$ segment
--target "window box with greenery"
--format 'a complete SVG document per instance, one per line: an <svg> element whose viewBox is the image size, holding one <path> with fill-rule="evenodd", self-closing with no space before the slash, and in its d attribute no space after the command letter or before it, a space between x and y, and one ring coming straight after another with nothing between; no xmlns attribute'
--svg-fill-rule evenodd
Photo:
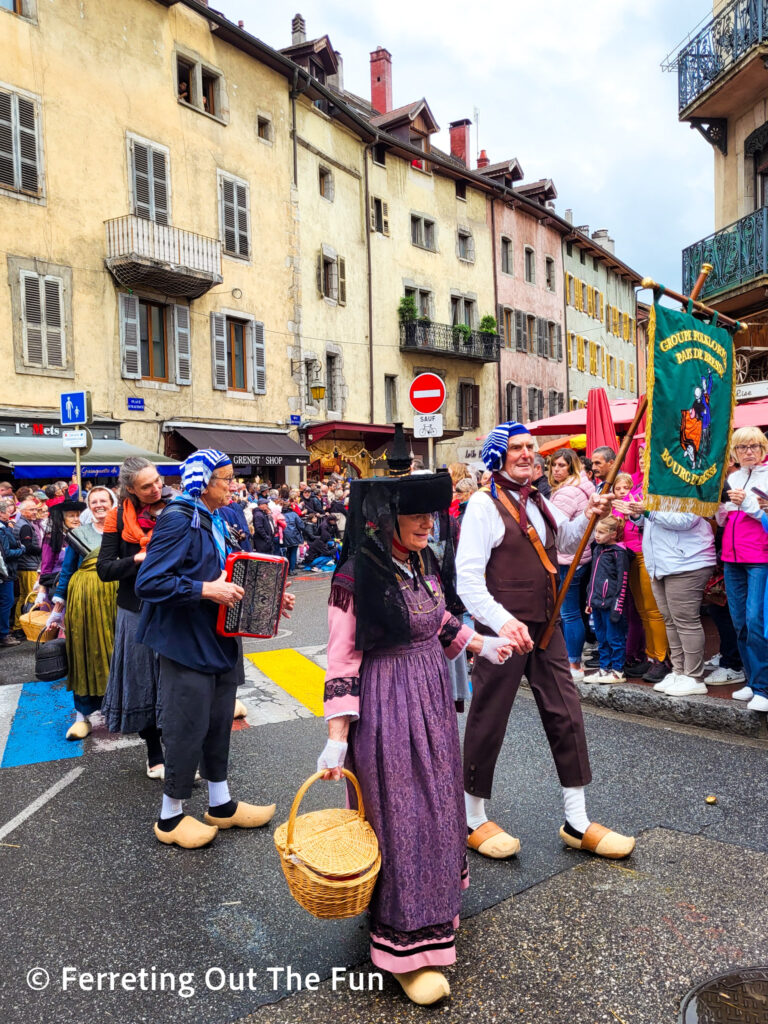
<svg viewBox="0 0 768 1024"><path fill-rule="evenodd" d="M473 341L472 336L472 328L467 324L460 324L462 323L453 325L453 330L454 346L457 347L462 341L465 346L471 346Z"/></svg>
<svg viewBox="0 0 768 1024"><path fill-rule="evenodd" d="M494 353L494 348L498 333L498 326L496 318L490 314L486 314L480 319L479 330L483 349L483 353L486 358L492 358Z"/></svg>
<svg viewBox="0 0 768 1024"><path fill-rule="evenodd" d="M410 295L405 295L400 300L398 308L398 315L400 322L404 326L405 340L407 345L416 346L417 342L418 318L418 311L414 297Z"/></svg>

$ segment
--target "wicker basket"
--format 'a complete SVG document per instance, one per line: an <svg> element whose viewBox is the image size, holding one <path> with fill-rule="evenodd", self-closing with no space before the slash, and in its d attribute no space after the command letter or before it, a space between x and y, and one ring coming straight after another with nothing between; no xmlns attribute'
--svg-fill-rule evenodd
<svg viewBox="0 0 768 1024"><path fill-rule="evenodd" d="M307 791L324 773L318 772L305 781L294 798L288 821L280 825L274 833L274 840L289 888L295 900L306 910L318 918L340 919L356 916L368 908L381 864L381 857L375 833L365 818L362 796L358 782L352 773L343 768L343 774L353 785L357 794L358 810L336 808L312 812L297 817L298 808Z"/></svg>
<svg viewBox="0 0 768 1024"><path fill-rule="evenodd" d="M19 619L23 630L27 639L33 642L37 641L39 635L45 630L45 626L50 614L50 609L46 611L41 609L37 610L33 607L28 611L20 615ZM25 604L34 603L36 595L33 591L27 597Z"/></svg>

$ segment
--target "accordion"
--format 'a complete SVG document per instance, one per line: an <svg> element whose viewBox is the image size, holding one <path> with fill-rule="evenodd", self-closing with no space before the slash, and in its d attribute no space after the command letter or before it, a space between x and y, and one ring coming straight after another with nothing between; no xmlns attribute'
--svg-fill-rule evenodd
<svg viewBox="0 0 768 1024"><path fill-rule="evenodd" d="M226 580L242 587L245 592L242 600L232 607L220 606L217 621L217 634L224 636L247 636L261 638L270 638L277 635L289 562L285 558L249 553L239 552L228 555L225 564Z"/></svg>

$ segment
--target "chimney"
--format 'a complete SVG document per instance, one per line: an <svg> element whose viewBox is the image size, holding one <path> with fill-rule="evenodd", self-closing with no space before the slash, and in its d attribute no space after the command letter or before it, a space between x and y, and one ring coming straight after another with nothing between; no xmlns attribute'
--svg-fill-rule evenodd
<svg viewBox="0 0 768 1024"><path fill-rule="evenodd" d="M590 232L588 223L583 225L576 226L576 230L585 235L589 238Z"/></svg>
<svg viewBox="0 0 768 1024"><path fill-rule="evenodd" d="M467 167L470 144L470 127L472 123L470 119L464 119L449 123L450 143L450 152L451 156L461 161Z"/></svg>
<svg viewBox="0 0 768 1024"><path fill-rule="evenodd" d="M615 240L609 237L609 233L607 229L599 229L594 232L591 237L595 242L607 251L611 253L615 253Z"/></svg>
<svg viewBox="0 0 768 1024"><path fill-rule="evenodd" d="M343 61L341 53L338 51L334 51L337 61L338 69L336 74L330 81L337 89L339 92L343 92Z"/></svg>
<svg viewBox="0 0 768 1024"><path fill-rule="evenodd" d="M392 80L391 55L389 51L380 46L370 53L371 101L373 108L381 114L389 112L392 108Z"/></svg>
<svg viewBox="0 0 768 1024"><path fill-rule="evenodd" d="M573 210L569 208L565 210L564 214L564 218L569 225L573 225Z"/></svg>
<svg viewBox="0 0 768 1024"><path fill-rule="evenodd" d="M242 29L240 30L244 29L244 21L242 20L238 20L237 25L238 23L238 28Z"/></svg>
<svg viewBox="0 0 768 1024"><path fill-rule="evenodd" d="M487 167L490 163L486 150L482 149L479 156L477 160L477 169L481 169Z"/></svg>
<svg viewBox="0 0 768 1024"><path fill-rule="evenodd" d="M297 13L292 20L292 46L306 42L306 24L305 20L301 14Z"/></svg>

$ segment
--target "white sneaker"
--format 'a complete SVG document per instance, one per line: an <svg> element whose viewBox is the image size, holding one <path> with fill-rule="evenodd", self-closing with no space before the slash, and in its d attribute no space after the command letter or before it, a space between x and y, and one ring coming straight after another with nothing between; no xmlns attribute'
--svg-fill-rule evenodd
<svg viewBox="0 0 768 1024"><path fill-rule="evenodd" d="M698 694L705 695L707 692L707 686L703 683L698 682L692 677L683 674L679 674L673 683L668 686L664 692L668 696L678 697ZM768 700L765 705L768 707Z"/></svg>
<svg viewBox="0 0 768 1024"><path fill-rule="evenodd" d="M616 684L626 682L626 677L622 672L615 670L608 670L601 673L601 677L599 681L601 684L606 685Z"/></svg>
<svg viewBox="0 0 768 1024"><path fill-rule="evenodd" d="M749 710L761 712L768 712L768 698L755 694L747 705L747 709Z"/></svg>
<svg viewBox="0 0 768 1024"><path fill-rule="evenodd" d="M705 662L705 669L714 669L719 667L720 663L720 654L717 654Z"/></svg>
<svg viewBox="0 0 768 1024"><path fill-rule="evenodd" d="M586 683L599 683L603 682L604 676L603 670L599 669L590 674L585 676L583 681Z"/></svg>
<svg viewBox="0 0 768 1024"><path fill-rule="evenodd" d="M659 682L652 687L655 692L666 693L667 687L671 685L676 681L677 677L676 673L670 672Z"/></svg>
<svg viewBox="0 0 768 1024"><path fill-rule="evenodd" d="M579 682L585 680L585 674L582 670L578 669L570 668L571 675L574 682Z"/></svg>
<svg viewBox="0 0 768 1024"><path fill-rule="evenodd" d="M722 685L745 681L745 675L743 671L720 667L717 667L711 674L707 676L705 681L707 685Z"/></svg>
<svg viewBox="0 0 768 1024"><path fill-rule="evenodd" d="M752 689L747 684L744 687L736 691L731 695L732 699L747 701L751 700L754 695Z"/></svg>

